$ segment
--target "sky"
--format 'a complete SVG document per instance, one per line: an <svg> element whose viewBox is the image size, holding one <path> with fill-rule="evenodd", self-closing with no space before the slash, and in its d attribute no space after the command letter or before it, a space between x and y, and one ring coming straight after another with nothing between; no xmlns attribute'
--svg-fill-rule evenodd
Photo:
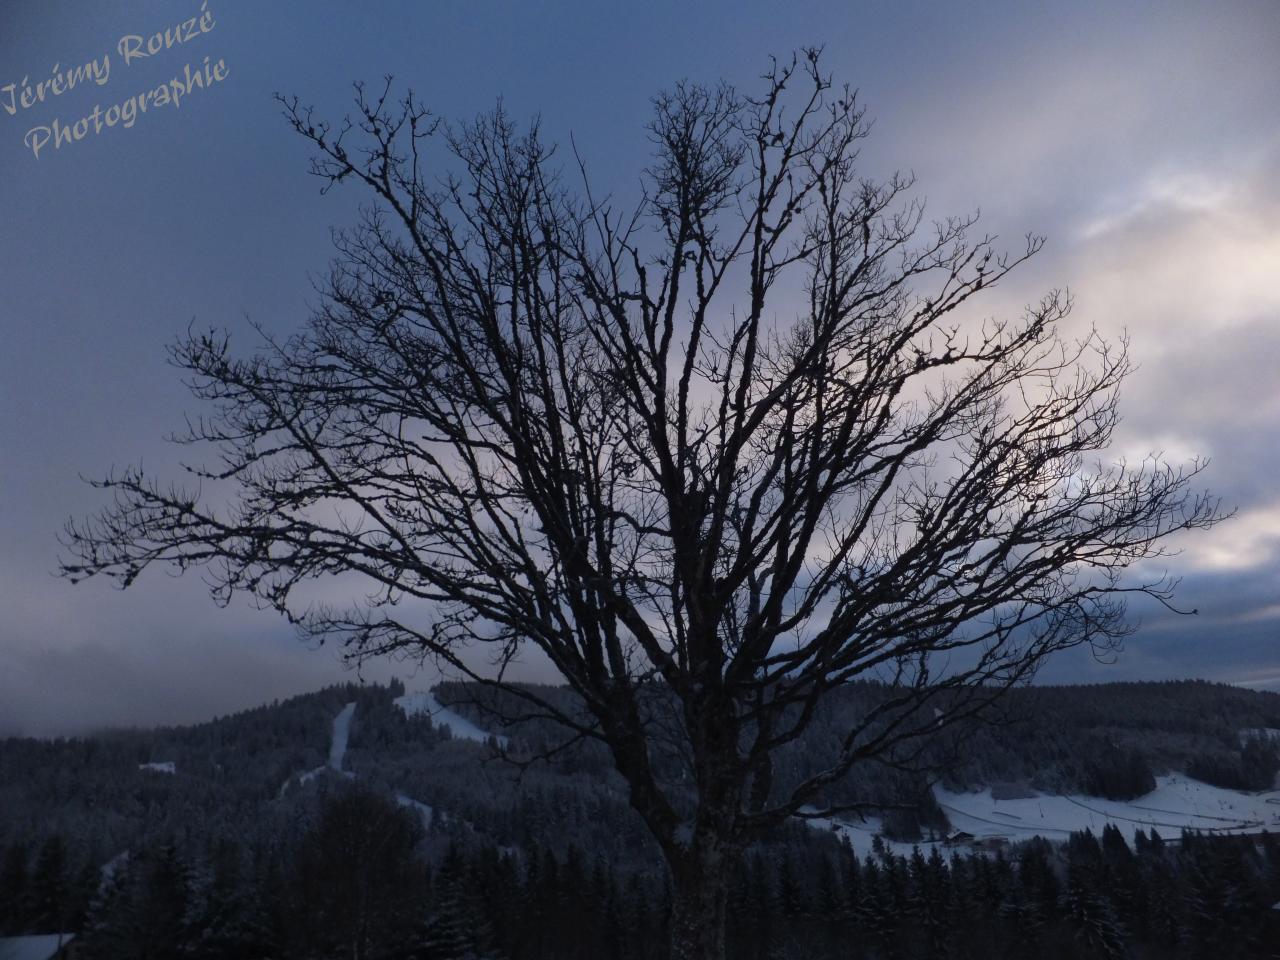
<svg viewBox="0 0 1280 960"><path fill-rule="evenodd" d="M287 128L272 93L294 94L334 119L350 110L352 82L392 76L444 117L466 119L502 101L516 119L540 115L545 135L566 144L571 134L597 180L633 187L651 152L644 129L653 95L683 78L751 89L771 56L818 44L835 79L855 86L876 125L861 159L869 175L912 170L932 216L982 211L982 227L1017 248L1027 231L1047 236L1046 250L994 292L986 308L1008 315L1053 286L1070 288L1077 306L1071 322L1129 338L1139 368L1123 387L1120 452L1211 457L1203 482L1239 512L1233 520L1187 540L1168 568L1183 581L1177 602L1199 615L1176 617L1153 604L1133 609L1142 626L1113 665L1072 650L1048 664L1041 679L1058 683L1194 677L1280 689L1280 138L1280 3L1270 0L1039 3L807 2L387 2L195 0L155 3L4 0L0 19L0 734L59 735L112 725L191 722L352 678L332 650L304 647L280 618L242 601L217 609L196 573L178 579L156 569L124 593L94 579L74 586L55 576L61 525L104 505L83 479L129 463L174 477L183 453L164 439L198 408L166 361L165 347L193 323L245 333L251 320L281 333L301 326L317 299L312 283L332 258L331 229L355 222L363 197L354 189L320 194L305 143ZM134 121L55 140L52 131L181 76L187 66L222 78ZM110 67L69 89L44 82L106 56ZM403 663L368 666L365 678L430 682ZM121 43L177 27L183 42L143 55L146 40Z"/></svg>

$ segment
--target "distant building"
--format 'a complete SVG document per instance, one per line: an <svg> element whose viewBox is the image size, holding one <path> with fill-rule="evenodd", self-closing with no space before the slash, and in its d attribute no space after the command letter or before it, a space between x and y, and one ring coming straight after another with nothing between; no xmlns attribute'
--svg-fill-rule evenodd
<svg viewBox="0 0 1280 960"><path fill-rule="evenodd" d="M970 844L975 840L974 835L965 831L955 830L946 836L944 842L948 845L953 845Z"/></svg>
<svg viewBox="0 0 1280 960"><path fill-rule="evenodd" d="M0 938L0 960L73 960L79 954L75 942L75 933L51 933Z"/></svg>

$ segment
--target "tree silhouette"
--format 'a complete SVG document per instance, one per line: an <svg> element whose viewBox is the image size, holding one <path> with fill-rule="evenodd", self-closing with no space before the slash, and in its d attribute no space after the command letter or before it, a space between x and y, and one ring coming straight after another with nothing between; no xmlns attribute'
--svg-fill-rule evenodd
<svg viewBox="0 0 1280 960"><path fill-rule="evenodd" d="M769 68L758 96L683 82L655 99L643 196L633 207L596 195L580 158L565 171L534 125L521 133L501 109L468 124L446 125L409 96L357 94L358 115L332 127L291 97L282 100L289 123L317 149L313 170L326 184L361 183L376 201L358 226L340 234L324 300L303 332L240 357L224 333L191 332L172 349L196 396L212 407L183 440L214 445L220 462L194 474L235 488L231 506L129 469L99 482L117 497L99 516L67 526L65 575L109 574L126 587L151 563L208 567L219 602L242 590L287 614L314 636L340 639L353 658L410 652L507 691L526 711L607 746L671 870L673 956L722 956L726 872L747 840L792 817L831 813L823 791L863 760L908 764L923 743L980 711L1055 651L1085 643L1108 651L1126 634L1126 595L1171 599L1171 580L1125 580L1126 567L1161 554L1168 535L1218 520L1217 502L1189 488L1200 467L1103 462L1117 418L1116 390L1130 368L1124 342L1059 337L1071 300L1054 291L1015 318L970 322L966 306L1043 246L1035 236L1011 256L970 235L975 216L927 224L908 175L872 182L855 163L869 124L852 90L832 84L812 49ZM770 755L804 731L828 692L855 678L883 680L885 695L844 733L835 762L797 783L772 782ZM508 682L507 668L528 648L541 650L580 698L580 711ZM312 580L354 575L374 592L351 610L308 608L296 588ZM493 674L465 652L476 643L492 653Z"/></svg>
<svg viewBox="0 0 1280 960"><path fill-rule="evenodd" d="M321 952L332 950L357 960L385 955L390 947L405 940L412 930L412 908L420 902L424 886L421 868L413 852L421 835L421 825L414 813L365 788L351 785L325 798L315 828L305 836L297 857L298 876L293 886L298 900L296 913Z"/></svg>

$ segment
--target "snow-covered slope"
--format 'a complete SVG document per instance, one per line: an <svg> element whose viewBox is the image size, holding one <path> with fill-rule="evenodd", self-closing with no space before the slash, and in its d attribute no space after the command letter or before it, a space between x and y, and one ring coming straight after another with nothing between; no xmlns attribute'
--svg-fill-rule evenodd
<svg viewBox="0 0 1280 960"><path fill-rule="evenodd" d="M350 702L336 715L332 723L331 743L327 765L315 768L296 776L297 784L306 784L328 769L347 777L354 776L343 769L344 760L349 740L351 722L357 706L356 702ZM294 780L293 776L282 785L277 796L283 797Z"/></svg>
<svg viewBox="0 0 1280 960"><path fill-rule="evenodd" d="M1070 832L1089 829L1098 834L1107 824L1112 824L1128 837L1137 829L1156 832L1165 839L1176 839L1184 829L1221 833L1247 833L1280 828L1280 791L1254 794L1220 788L1177 775L1157 778L1157 789L1135 800L1123 802L1081 795L1055 796L1039 795L1023 799L994 800L989 789L978 793L953 794L941 789L934 790L939 802L954 827L978 837L1005 837L1015 841L1039 834L1049 839L1064 839Z"/></svg>
<svg viewBox="0 0 1280 960"><path fill-rule="evenodd" d="M401 806L416 810L419 814L425 827L429 829L434 821L436 813L433 807L416 800L401 793L396 793L396 801ZM442 814L441 821L445 819Z"/></svg>
<svg viewBox="0 0 1280 960"><path fill-rule="evenodd" d="M837 820L826 818L815 818L806 820L812 828L830 830L848 841L853 850L859 857L864 858L872 855L876 838L882 831L882 820L871 815L861 819ZM881 839L882 844L890 851L900 855L910 855L913 847L928 848L931 844L910 844Z"/></svg>
<svg viewBox="0 0 1280 960"><path fill-rule="evenodd" d="M989 788L980 792L954 793L936 787L934 793L954 829L972 836L976 842L1005 840L1012 843L1040 836L1052 841L1064 841L1072 831L1091 830L1096 836L1110 823L1129 840L1136 830L1154 831L1166 840L1179 838L1183 828L1208 833L1240 834L1280 830L1280 791L1248 793L1215 787L1183 776L1157 777L1157 789L1133 801L1121 802L1083 795L1036 795L1020 799L994 799ZM809 821L815 828L832 829L848 839L857 854L868 856L883 825L877 817L858 821L819 819ZM884 841L884 845L896 854L909 854L914 844ZM922 842L919 846L927 849L931 844Z"/></svg>
<svg viewBox="0 0 1280 960"><path fill-rule="evenodd" d="M430 692L409 693L395 699L394 703L404 711L407 716L425 713L429 715L434 725L448 727L453 737L485 743L493 736L504 748L508 742L506 737L489 733L461 715L440 704Z"/></svg>
<svg viewBox="0 0 1280 960"><path fill-rule="evenodd" d="M350 728L351 721L357 706L356 702L349 702L334 719L330 751L328 764L330 768L339 773L343 772L343 763L349 740Z"/></svg>
<svg viewBox="0 0 1280 960"><path fill-rule="evenodd" d="M1266 740L1280 741L1280 729L1276 728L1247 728L1239 731L1239 734L1242 744L1249 739L1254 738Z"/></svg>

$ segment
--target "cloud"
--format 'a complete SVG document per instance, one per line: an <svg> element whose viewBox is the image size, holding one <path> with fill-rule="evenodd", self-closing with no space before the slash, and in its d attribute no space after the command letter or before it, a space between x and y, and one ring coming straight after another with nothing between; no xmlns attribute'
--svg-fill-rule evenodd
<svg viewBox="0 0 1280 960"><path fill-rule="evenodd" d="M1139 576L1164 570L1183 579L1175 598L1178 608L1201 610L1195 618L1135 603L1134 614L1148 619L1115 666L1101 666L1080 655L1053 664L1044 679L1152 679L1194 676L1270 689L1280 687L1280 605L1277 601L1280 578L1280 390L1280 294L1275 265L1280 264L1280 142L1272 138L1217 164L1167 159L1130 178L1131 186L1100 196L1066 221L1070 242L1061 266L1077 296L1073 324L1095 325L1111 337L1126 329L1138 368L1123 387L1115 451L1132 462L1155 450L1174 464L1207 455L1211 460L1199 480L1239 514L1208 532L1192 531L1171 544L1182 552L1132 572Z"/></svg>
<svg viewBox="0 0 1280 960"><path fill-rule="evenodd" d="M1276 284L1276 265L1280 260L1280 152L1274 144L1266 153L1232 169L1174 174L1157 171L1137 186L1121 212L1088 212L1077 225L1072 277L1080 277L1078 309L1092 321L1109 329L1130 328L1147 358L1184 351L1189 344L1207 344L1224 331L1259 320L1280 318L1280 284Z"/></svg>
<svg viewBox="0 0 1280 960"><path fill-rule="evenodd" d="M1123 228L1153 211L1168 211L1215 214L1233 199L1234 185L1223 178L1195 172L1154 173L1136 190L1113 199L1102 206L1114 205L1116 209L1105 209L1091 215L1078 229L1079 237L1086 241L1096 240Z"/></svg>
<svg viewBox="0 0 1280 960"><path fill-rule="evenodd" d="M1274 105L1280 99L1279 18L1274 0L1243 0L1230 6L1179 3L1153 16L1148 6L1103 4L967 9L907 4L842 19L823 10L741 16L712 61L694 64L622 50L644 73L623 71L601 81L593 58L547 56L564 32L545 17L526 18L535 32L496 37L512 54L497 73L476 51L493 48L493 32L423 9L413 40L391 50L377 36L377 24L352 15L342 65L317 70L310 43L293 43L270 67L341 111L348 79L385 73L389 57L417 65L425 36L440 47L427 74L397 71L409 80L426 76L446 114L486 106L505 83L557 123L573 116L622 180L633 175L647 100L656 71L666 80L693 70L750 82L771 43L809 28L829 37L836 76L863 85L878 125L864 158L869 167L915 167L934 216L983 208L983 224L1015 249L1026 229L1047 233L1050 246L981 303L982 314L1010 315L1054 285L1069 285L1078 298L1074 322L1114 336L1127 327L1139 368L1123 389L1118 452L1213 457L1203 481L1242 513L1210 534L1189 537L1170 570L1187 576L1178 601L1205 611L1196 619L1137 609L1152 620L1114 669L1068 658L1059 679L1209 675L1224 679L1276 677L1280 419L1280 145L1275 138ZM354 193L316 204L295 143L280 128L254 45L236 60L251 72L220 102L213 126L156 126L154 135L191 153L192 167L101 144L103 165L76 169L22 164L9 228L6 339L8 396L0 408L0 434L10 442L0 526L0 589L7 620L0 641L0 728L45 733L108 723L188 720L348 677L327 654L303 650L277 618L242 609L215 611L196 578L148 577L124 595L91 583L74 589L50 576L53 531L64 515L98 507L74 475L143 452L150 466L173 458L140 440L169 428L186 399L162 365L160 345L194 312L202 323L232 321L240 308L290 330L308 269L324 262L324 224L347 222ZM21 31L24 63L52 63L72 38L90 50L111 27L75 14L75 31ZM296 40L296 20L283 17L259 26ZM116 175L126 168L151 171L135 191ZM669 27L661 13L636 22L656 35ZM314 42L332 33L332 18L312 19ZM556 103L556 91L589 89L591 97ZM601 25L587 17L578 25L585 39Z"/></svg>
<svg viewBox="0 0 1280 960"><path fill-rule="evenodd" d="M1272 507L1248 511L1223 524L1206 543L1188 548L1187 560L1194 569L1226 572L1250 569L1274 564L1280 556L1280 504Z"/></svg>

